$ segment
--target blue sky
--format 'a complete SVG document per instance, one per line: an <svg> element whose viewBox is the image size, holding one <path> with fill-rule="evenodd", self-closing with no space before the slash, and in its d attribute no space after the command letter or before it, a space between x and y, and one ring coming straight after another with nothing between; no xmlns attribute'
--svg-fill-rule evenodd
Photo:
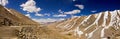
<svg viewBox="0 0 120 39"><path fill-rule="evenodd" d="M32 19L37 19L35 20L40 19L49 19L47 18L51 19L49 18L54 19L58 19L56 20L61 19L70 18L72 14L74 16L88 15L104 11L108 11L119 10L120 8L120 0L6 0L9 2L5 4L7 5L4 5L5 7L14 9L20 12L25 15L30 17ZM28 5L27 3L28 1Z"/></svg>

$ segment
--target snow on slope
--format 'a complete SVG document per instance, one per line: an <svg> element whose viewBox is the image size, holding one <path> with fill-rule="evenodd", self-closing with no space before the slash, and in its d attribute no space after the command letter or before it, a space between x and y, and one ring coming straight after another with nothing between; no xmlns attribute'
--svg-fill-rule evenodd
<svg viewBox="0 0 120 39"><path fill-rule="evenodd" d="M85 31L89 28L93 26L95 23L98 27L98 21L100 18L102 14L101 12L98 17L93 24L92 24L83 30Z"/></svg>
<svg viewBox="0 0 120 39"><path fill-rule="evenodd" d="M120 30L120 10L114 10L116 11L111 11L101 12L97 14L94 14L87 16L75 17L67 20L60 23L56 26L54 27L59 28L61 28L58 30L62 30L61 29L65 31L61 32L67 34L71 33L73 35L83 39L96 39L94 38L100 39L113 38L113 37L109 35L114 35L111 33L115 33L110 30L113 29L111 30L115 29L116 31L119 30ZM83 20L79 19L81 18L85 18L84 17L86 18ZM100 36L96 36L95 33L98 35ZM92 23L91 20L94 20ZM106 31L109 30L111 31ZM98 34L96 33L99 32ZM119 31L118 33L120 33ZM93 18L94 17L96 18ZM81 30L82 29L84 30ZM108 34L109 33L111 34Z"/></svg>

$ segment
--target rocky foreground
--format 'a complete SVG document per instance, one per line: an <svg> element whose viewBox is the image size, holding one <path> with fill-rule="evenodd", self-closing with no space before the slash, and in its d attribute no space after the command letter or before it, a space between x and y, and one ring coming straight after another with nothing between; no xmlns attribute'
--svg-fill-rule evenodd
<svg viewBox="0 0 120 39"><path fill-rule="evenodd" d="M0 29L0 39L76 39L76 38L64 35L60 35L58 32L48 29L50 28L43 27L33 26L35 27L31 26L26 26L22 27L16 26L9 26L7 27L0 27L1 31Z"/></svg>

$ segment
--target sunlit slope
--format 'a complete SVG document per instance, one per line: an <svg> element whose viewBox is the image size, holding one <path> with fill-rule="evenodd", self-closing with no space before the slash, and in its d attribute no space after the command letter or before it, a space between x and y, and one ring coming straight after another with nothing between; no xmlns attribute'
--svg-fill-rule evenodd
<svg viewBox="0 0 120 39"><path fill-rule="evenodd" d="M15 10L6 8L2 6L0 6L0 26L5 26L18 25L16 26L21 25L37 25L39 23L35 22L27 17L16 11Z"/></svg>
<svg viewBox="0 0 120 39"><path fill-rule="evenodd" d="M74 17L63 21L54 23L47 26L62 33L62 34L71 35L69 36L74 36L80 39L80 38L83 39L101 39L106 38L110 39L108 38L114 39L118 39L116 38L120 39L120 38L117 37L120 36L119 32L120 34L120 10L114 10L116 11L111 11L101 12L97 14L94 14L87 16Z"/></svg>

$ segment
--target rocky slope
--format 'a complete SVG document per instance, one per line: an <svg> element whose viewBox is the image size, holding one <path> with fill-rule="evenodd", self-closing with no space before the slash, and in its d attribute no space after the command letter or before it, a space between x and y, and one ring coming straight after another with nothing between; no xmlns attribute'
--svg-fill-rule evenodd
<svg viewBox="0 0 120 39"><path fill-rule="evenodd" d="M15 10L6 8L0 5L0 26L11 26L15 25L13 26L24 25L35 25L39 23L35 22L27 17L16 11Z"/></svg>
<svg viewBox="0 0 120 39"><path fill-rule="evenodd" d="M15 10L6 8L2 6L0 6L0 39L76 39L76 38L69 36L59 34L59 32L53 30L48 28L41 25L36 22L35 22L27 17L23 15Z"/></svg>
<svg viewBox="0 0 120 39"><path fill-rule="evenodd" d="M74 17L60 22L58 22L48 25L48 27L55 30L55 31L59 31L62 35L63 34L70 36L73 36L77 38L78 39L120 39L120 10L114 10L116 11L111 11L101 12L97 14L94 14L87 16Z"/></svg>

